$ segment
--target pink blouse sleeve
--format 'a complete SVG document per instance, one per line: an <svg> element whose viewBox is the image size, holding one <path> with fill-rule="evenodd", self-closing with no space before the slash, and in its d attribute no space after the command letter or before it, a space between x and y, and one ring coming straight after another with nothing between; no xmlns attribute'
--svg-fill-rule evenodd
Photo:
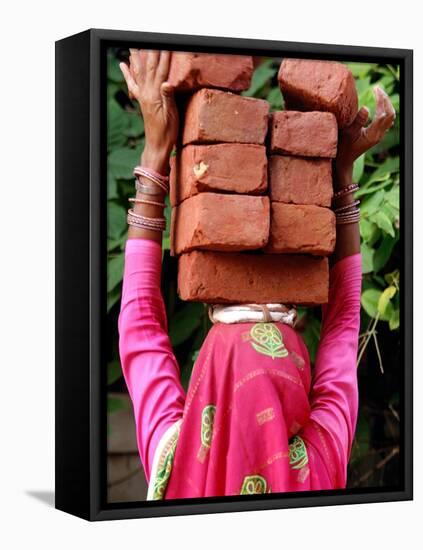
<svg viewBox="0 0 423 550"><path fill-rule="evenodd" d="M322 307L322 322L320 340L312 377L312 388L310 396L311 412L308 433L314 441L322 460L326 464L333 486L343 488L346 483L347 467L355 431L358 411L357 357L360 322L360 305L362 274L361 265L361 253L345 257L337 262L330 270L329 302Z"/></svg>
<svg viewBox="0 0 423 550"><path fill-rule="evenodd" d="M160 286L161 282L162 248L160 243L147 239L128 239L126 243L124 272L120 314L118 323L119 333L119 350L123 373L133 405L136 427L136 433L139 452L148 483L155 450L163 433L175 422L182 417L185 398L185 393L180 380L180 371L169 340L166 312Z"/></svg>

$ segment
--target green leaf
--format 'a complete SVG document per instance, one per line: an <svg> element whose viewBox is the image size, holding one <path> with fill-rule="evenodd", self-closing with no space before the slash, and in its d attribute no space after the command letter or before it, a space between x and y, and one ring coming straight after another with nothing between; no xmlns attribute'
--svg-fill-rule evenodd
<svg viewBox="0 0 423 550"><path fill-rule="evenodd" d="M120 285L117 285L112 291L108 292L107 297L107 312L109 313L110 311L120 299L121 295L121 290Z"/></svg>
<svg viewBox="0 0 423 550"><path fill-rule="evenodd" d="M125 133L129 122L125 115L125 111L120 106L115 99L108 100L107 122L108 150L123 146L126 142L127 139Z"/></svg>
<svg viewBox="0 0 423 550"><path fill-rule="evenodd" d="M108 237L115 240L119 239L127 229L126 214L125 209L121 206L112 201L108 201Z"/></svg>
<svg viewBox="0 0 423 550"><path fill-rule="evenodd" d="M366 77L368 73L372 71L374 67L374 64L370 63L352 63L349 62L345 63L347 66L351 71L354 77L358 79L362 79Z"/></svg>
<svg viewBox="0 0 423 550"><path fill-rule="evenodd" d="M397 241L398 240L387 235L383 239L383 240L379 247L375 251L373 261L374 272L376 273L380 271L386 264L390 257L393 249Z"/></svg>
<svg viewBox="0 0 423 550"><path fill-rule="evenodd" d="M112 291L121 281L123 276L124 258L124 254L122 253L116 256L109 257L108 261L107 272L107 288L108 292Z"/></svg>
<svg viewBox="0 0 423 550"><path fill-rule="evenodd" d="M123 75L121 71L119 66L119 62L113 54L109 54L107 58L107 74L108 80L117 83L123 83L124 81Z"/></svg>
<svg viewBox="0 0 423 550"><path fill-rule="evenodd" d="M138 113L134 111L126 111L125 114L127 122L127 126L124 132L126 136L135 138L144 135L144 125L142 117Z"/></svg>
<svg viewBox="0 0 423 550"><path fill-rule="evenodd" d="M123 250L125 242L126 242L126 234L123 235L117 239L112 239L108 238L107 245L107 251L110 253L114 251L118 248L119 250Z"/></svg>
<svg viewBox="0 0 423 550"><path fill-rule="evenodd" d="M255 70L253 74L250 88L246 91L242 92L242 95L249 96L249 97L257 95L257 94L269 80L271 80L278 70L277 67L273 66L273 59L269 59L260 64Z"/></svg>
<svg viewBox="0 0 423 550"><path fill-rule="evenodd" d="M384 211L380 210L376 212L375 211L373 219L375 224L386 233L392 236L393 237L395 236L395 232L391 221Z"/></svg>
<svg viewBox="0 0 423 550"><path fill-rule="evenodd" d="M400 139L400 135L398 121L398 115L397 115L395 123L393 127L388 131L380 142L375 146L371 150L373 154L378 154L386 151L394 147L399 145Z"/></svg>
<svg viewBox="0 0 423 550"><path fill-rule="evenodd" d="M397 209L401 208L400 207L400 192L399 185L394 185L390 191L386 193L386 201L392 206Z"/></svg>
<svg viewBox="0 0 423 550"><path fill-rule="evenodd" d="M117 93L121 88L121 86L115 83L113 83L109 81L107 87L107 98L108 100L115 99Z"/></svg>
<svg viewBox="0 0 423 550"><path fill-rule="evenodd" d="M369 217L373 214L378 211L383 201L385 196L385 192L383 190L379 190L374 194L367 198L367 197L363 200L360 208L362 215Z"/></svg>
<svg viewBox="0 0 423 550"><path fill-rule="evenodd" d="M370 317L376 318L378 314L378 305L379 299L382 293L383 292L373 288L369 288L371 289L364 290L361 297L361 303L363 308Z"/></svg>
<svg viewBox="0 0 423 550"><path fill-rule="evenodd" d="M303 334L303 338L306 344L310 356L310 360L313 364L315 361L320 338L320 321L316 318L312 316L308 313L306 319L305 324L305 328Z"/></svg>
<svg viewBox="0 0 423 550"><path fill-rule="evenodd" d="M399 286L400 277L400 273L398 269L397 269L390 273L387 273L384 277L386 281L389 285Z"/></svg>
<svg viewBox="0 0 423 550"><path fill-rule="evenodd" d="M108 363L107 368L107 384L110 385L117 381L117 380L121 378L122 374L122 371L120 363L118 360L113 360Z"/></svg>
<svg viewBox="0 0 423 550"><path fill-rule="evenodd" d="M271 108L272 111L277 110L281 110L283 107L283 98L280 89L277 87L273 87L267 96L267 100L270 104Z"/></svg>
<svg viewBox="0 0 423 550"><path fill-rule="evenodd" d="M390 176L391 174L399 171L399 156L393 157L388 157L372 174L370 178L366 183L368 184L372 182L379 181Z"/></svg>
<svg viewBox="0 0 423 550"><path fill-rule="evenodd" d="M373 194L379 190L383 189L391 185L392 185L392 180L388 177L386 180L378 184L369 186L370 187L364 186L363 186L355 192L355 198L359 198L362 196Z"/></svg>
<svg viewBox="0 0 423 550"><path fill-rule="evenodd" d="M121 398L114 396L108 395L107 398L107 410L109 414L112 414L126 409L127 407L125 400Z"/></svg>
<svg viewBox="0 0 423 550"><path fill-rule="evenodd" d="M390 330L396 330L400 325L400 313L399 309L394 309L389 320L389 324Z"/></svg>
<svg viewBox="0 0 423 550"><path fill-rule="evenodd" d="M391 222L392 223L396 223L399 218L399 210L387 202L385 200L385 202L381 208L381 210L388 218Z"/></svg>
<svg viewBox="0 0 423 550"><path fill-rule="evenodd" d="M204 311L204 306L199 303L187 303L184 307L177 312L170 320L169 325L169 333L173 346L177 346L187 340L200 325Z"/></svg>
<svg viewBox="0 0 423 550"><path fill-rule="evenodd" d="M393 297L396 293L396 288L393 286L388 286L382 293L379 298L378 305L378 310L381 315L384 315L386 311L388 304Z"/></svg>
<svg viewBox="0 0 423 550"><path fill-rule="evenodd" d="M117 187L117 182L112 171L113 170L108 170L107 177L107 196L109 200L112 199L118 198Z"/></svg>
<svg viewBox="0 0 423 550"><path fill-rule="evenodd" d="M360 233L361 236L363 241L366 242L370 240L373 234L374 230L376 226L370 221L365 218L361 218L359 223Z"/></svg>
<svg viewBox="0 0 423 550"><path fill-rule="evenodd" d="M370 83L370 78L371 77L367 76L365 77L361 77L360 79L356 80L356 87L359 98L360 105L364 103L365 104L367 103L362 99L366 99L365 95L369 93Z"/></svg>
<svg viewBox="0 0 423 550"><path fill-rule="evenodd" d="M373 248L369 247L366 243L362 243L361 247L362 261L362 273L365 274L373 272L374 268L373 265L373 260L374 254L375 252Z"/></svg>
<svg viewBox="0 0 423 550"><path fill-rule="evenodd" d="M111 169L114 175L118 179L126 179L128 180L133 178L133 170L135 166L139 164L140 156L140 151L128 148L120 148L112 151L109 155L108 159L109 169Z"/></svg>
<svg viewBox="0 0 423 550"><path fill-rule="evenodd" d="M360 181L363 174L364 168L365 153L364 153L358 157L354 163L353 168L353 180L354 182L358 182Z"/></svg>

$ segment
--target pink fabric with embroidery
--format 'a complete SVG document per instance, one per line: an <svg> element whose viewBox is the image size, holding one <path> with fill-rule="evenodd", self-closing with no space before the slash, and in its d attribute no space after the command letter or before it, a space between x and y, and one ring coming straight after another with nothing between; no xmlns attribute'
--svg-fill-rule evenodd
<svg viewBox="0 0 423 550"><path fill-rule="evenodd" d="M126 244L124 280L119 325L121 363L134 408L139 452L148 481L156 447L163 433L177 420L182 419L172 470L165 494L165 499L230 495L253 492L277 492L343 488L346 484L346 471L357 419L358 403L356 364L360 315L361 254L345 257L330 269L330 302L322 308L323 319L320 342L314 368L310 370L309 355L300 335L289 326L277 322L263 334L264 324L255 331L253 322L230 325L215 324L208 333L195 363L186 397L180 381L180 372L169 340L166 315L160 288L162 249L159 243L145 239L129 239ZM274 348L267 346L268 339L277 344ZM210 406L215 414L209 416Z"/></svg>

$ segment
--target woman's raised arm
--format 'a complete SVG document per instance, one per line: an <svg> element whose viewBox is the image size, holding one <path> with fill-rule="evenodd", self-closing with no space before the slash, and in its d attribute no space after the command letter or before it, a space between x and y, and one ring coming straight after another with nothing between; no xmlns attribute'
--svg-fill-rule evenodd
<svg viewBox="0 0 423 550"><path fill-rule="evenodd" d="M357 357L360 321L360 304L362 275L358 218L355 214L348 220L343 214L337 217L337 239L335 251L331 259L329 297L328 303L322 307L322 322L320 338L313 375L311 398L310 436L312 440L316 435L324 452L323 461L326 465L333 487L345 487L347 467L355 431L358 411ZM394 121L395 112L387 94L377 87L375 91L376 99L376 114L372 122L366 127L368 116L367 108L361 108L352 125L341 132L339 138L338 155L335 161L335 190L340 198L336 200L335 208L351 206L352 210L357 209L351 192L353 165L354 160L381 140Z"/></svg>
<svg viewBox="0 0 423 550"><path fill-rule="evenodd" d="M134 409L138 447L147 480L149 481L155 451L162 435L182 417L185 395L180 379L180 371L170 341L165 308L161 290L162 250L162 231L140 225L139 227L130 225L125 250L125 261L119 327L119 346L122 369ZM123 63L120 66L125 78L130 96L139 102L144 121L146 142L140 166L166 178L169 170L169 156L176 140L178 129L178 117L172 89L166 81L168 73L170 52L131 50L130 67ZM148 177L138 176L140 184L136 193L133 211L141 219L163 219L165 191Z"/></svg>

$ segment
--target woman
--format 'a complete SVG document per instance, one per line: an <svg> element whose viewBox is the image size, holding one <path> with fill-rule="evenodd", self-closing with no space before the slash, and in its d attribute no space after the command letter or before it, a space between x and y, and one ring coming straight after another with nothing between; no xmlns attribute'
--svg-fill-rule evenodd
<svg viewBox="0 0 423 550"><path fill-rule="evenodd" d="M252 308L250 312L229 311L240 322L214 323L199 351L186 396L180 381L180 373L168 336L166 315L160 288L162 249L163 210L170 156L178 135L178 114L172 88L167 81L171 53L164 51L131 50L130 65L120 64L131 97L139 102L144 122L146 140L138 175L137 192L132 212L128 217L129 228L126 246L122 300L119 322L121 364L134 409L139 452L149 485L148 500L345 488L348 461L356 425L358 402L356 363L360 314L361 264L358 208L353 198L352 170L354 160L381 140L394 121L395 113L387 95L376 87L376 116L367 127L368 109L361 108L351 126L340 133L337 158L334 163L335 210L337 219L336 248L331 258L329 300L322 308L322 326L319 346L313 372L305 344L293 327L292 318L273 312L264 304L262 315Z"/></svg>

